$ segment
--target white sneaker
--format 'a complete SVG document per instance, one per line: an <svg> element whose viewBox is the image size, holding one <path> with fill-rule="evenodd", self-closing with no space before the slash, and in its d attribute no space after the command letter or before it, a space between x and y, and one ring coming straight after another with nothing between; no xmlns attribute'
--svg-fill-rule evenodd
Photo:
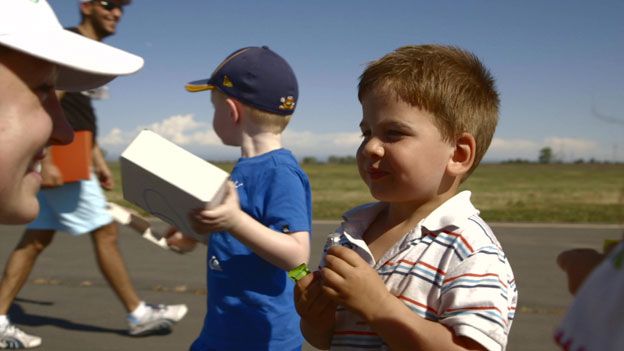
<svg viewBox="0 0 624 351"><path fill-rule="evenodd" d="M147 310L144 315L140 320L129 320L129 334L132 336L143 336L153 334L160 334L170 332L172 325L181 320L186 314L188 310L186 305L182 304L178 305L153 305L147 304L146 307Z"/></svg>
<svg viewBox="0 0 624 351"><path fill-rule="evenodd" d="M27 334L9 322L8 324L0 325L0 349L27 349L36 347L41 345L42 339L36 336Z"/></svg>

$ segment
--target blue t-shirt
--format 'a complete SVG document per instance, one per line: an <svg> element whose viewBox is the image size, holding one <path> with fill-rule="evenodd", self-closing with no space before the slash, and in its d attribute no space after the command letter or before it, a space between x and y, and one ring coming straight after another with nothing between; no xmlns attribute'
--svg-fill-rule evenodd
<svg viewBox="0 0 624 351"><path fill-rule="evenodd" d="M209 237L207 260L207 280L208 286L207 311L201 333L190 349L194 351L217 350L292 350L301 348L303 340L299 327L299 317L295 311L293 297L293 282L288 279L285 271L264 260L227 232L214 232ZM290 151L279 149L255 157L239 159L231 174L231 180L236 184L242 210L266 226L280 233L287 233L303 231L311 232L311 192L308 178Z"/></svg>

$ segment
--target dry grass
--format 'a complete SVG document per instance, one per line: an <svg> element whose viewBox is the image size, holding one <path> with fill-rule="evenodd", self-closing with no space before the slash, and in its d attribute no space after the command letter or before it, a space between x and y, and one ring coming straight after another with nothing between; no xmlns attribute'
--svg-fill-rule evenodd
<svg viewBox="0 0 624 351"><path fill-rule="evenodd" d="M605 165L599 164L581 164L577 165L565 164L544 165L536 164L482 164L461 188L473 191L472 198L475 206L481 210L484 218L489 221L522 222L551 222L624 223L624 164ZM354 164L319 164L303 166L310 178L313 196L313 219L339 219L342 213L353 206L373 200L366 187L360 179ZM117 177L118 191L109 194L109 199L116 202L121 202L119 169L117 164L112 164ZM227 163L217 165L230 172L232 164Z"/></svg>

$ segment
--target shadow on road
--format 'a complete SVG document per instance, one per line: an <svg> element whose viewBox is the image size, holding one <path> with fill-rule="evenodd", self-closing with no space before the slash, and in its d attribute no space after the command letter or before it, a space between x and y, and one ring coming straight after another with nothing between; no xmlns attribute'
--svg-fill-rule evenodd
<svg viewBox="0 0 624 351"><path fill-rule="evenodd" d="M29 326L33 327L40 326L54 326L63 329L74 331L104 333L108 333L120 335L127 335L127 329L114 329L78 323L73 322L65 319L31 314L27 313L20 304L21 303L33 304L51 306L53 302L22 299L17 298L15 304L14 302L10 309L8 314L12 317L10 321L20 326Z"/></svg>

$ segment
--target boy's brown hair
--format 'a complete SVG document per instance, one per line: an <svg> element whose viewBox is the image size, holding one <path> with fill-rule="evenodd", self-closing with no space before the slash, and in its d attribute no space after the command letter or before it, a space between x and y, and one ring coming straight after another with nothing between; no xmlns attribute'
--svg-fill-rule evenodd
<svg viewBox="0 0 624 351"><path fill-rule="evenodd" d="M493 77L475 55L457 47L437 45L402 46L401 47L379 59L370 63L360 77L358 89L358 97L360 101L370 92L385 93L411 105L429 112L435 116L435 122L445 140L452 141L465 132L472 134L476 141L475 160L471 168L462 179L466 179L478 165L490 144L498 121L499 105L499 98Z"/></svg>

